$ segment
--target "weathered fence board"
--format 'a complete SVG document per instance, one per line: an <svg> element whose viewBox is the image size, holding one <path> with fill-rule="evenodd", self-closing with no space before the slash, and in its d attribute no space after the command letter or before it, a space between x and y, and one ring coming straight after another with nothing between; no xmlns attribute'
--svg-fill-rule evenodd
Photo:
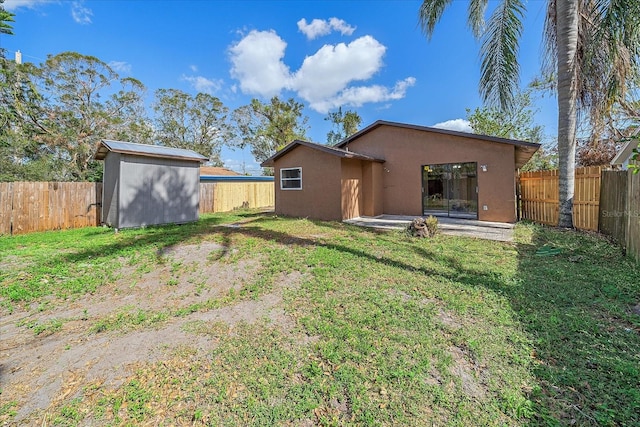
<svg viewBox="0 0 640 427"><path fill-rule="evenodd" d="M520 174L519 178L520 184L520 214L521 218L548 225L557 225L558 221L559 197L559 183L558 170L526 172ZM573 221L576 228L595 231L598 229L600 189L600 181L601 167L596 167L576 168L575 177L574 199L573 208Z"/></svg>
<svg viewBox="0 0 640 427"><path fill-rule="evenodd" d="M602 233L611 236L614 240L623 245L626 245L626 234L628 217L624 214L627 210L627 193L628 175L627 171L602 171L602 177L600 199L600 207L599 230Z"/></svg>
<svg viewBox="0 0 640 427"><path fill-rule="evenodd" d="M11 183L0 183L0 234L21 234L38 231L75 228L98 225L100 221L100 204L102 183L76 182L13 182Z"/></svg>
<svg viewBox="0 0 640 427"><path fill-rule="evenodd" d="M628 225L626 233L626 244L627 252L630 256L634 257L636 261L640 261L640 173L634 174L630 171L628 172L627 195L627 203Z"/></svg>
<svg viewBox="0 0 640 427"><path fill-rule="evenodd" d="M12 189L14 184L10 182L0 182L0 235L7 234L11 234L11 225L12 207L13 193Z"/></svg>
<svg viewBox="0 0 640 427"><path fill-rule="evenodd" d="M207 213L211 213L215 212L214 201L214 195L216 184L214 183L200 183L199 192L200 192L199 211L200 214Z"/></svg>

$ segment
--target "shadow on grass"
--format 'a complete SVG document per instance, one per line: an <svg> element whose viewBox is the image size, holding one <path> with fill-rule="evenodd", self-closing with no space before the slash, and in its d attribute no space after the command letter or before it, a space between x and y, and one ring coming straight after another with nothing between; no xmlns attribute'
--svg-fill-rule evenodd
<svg viewBox="0 0 640 427"><path fill-rule="evenodd" d="M533 226L532 244L516 243L518 266L514 283L506 283L503 277L485 271L459 257L433 252L409 242L404 243L393 237L388 238L396 245L401 244L421 257L446 268L432 268L402 259L402 251L381 255L344 243L325 242L320 238L295 236L287 232L268 229L268 222L278 221L261 213L240 214L238 223L228 224L229 217L208 217L195 224L179 226L149 228L143 233L132 233L106 245L72 254L61 255L65 261L74 262L94 256L153 247L159 253L176 244L214 233L224 248L218 256L223 257L230 249L234 236L238 235L285 245L321 247L411 273L440 277L471 287L483 287L507 298L520 323L531 339L534 349L533 373L539 384L529 393L535 407L530 425L640 425L640 317L628 309L640 301L638 266L622 256L621 252L600 237ZM536 249L545 244L562 249L559 255L545 257L536 256ZM388 232L363 230L385 240ZM334 228L349 229L344 224L330 224ZM311 222L325 228L329 223Z"/></svg>
<svg viewBox="0 0 640 427"><path fill-rule="evenodd" d="M534 372L539 381L540 389L534 391L532 398L537 406L532 424L547 425L640 425L640 317L629 309L640 301L639 266L624 256L621 250L601 236L533 226L532 245L518 244L518 279L522 285L507 290L513 309L517 312L522 325L534 339L536 362ZM542 256L535 251L544 245L559 249L559 255Z"/></svg>
<svg viewBox="0 0 640 427"><path fill-rule="evenodd" d="M206 236L216 231L217 226L228 221L228 218L219 216L201 218L198 222L179 225L152 226L142 229L124 230L113 234L118 237L108 243L70 253L61 254L60 259L64 262L81 262L93 257L107 256L145 250L151 247L156 250L157 255L161 256L164 251L171 247L182 243L187 240L196 240L200 236ZM103 231L90 232L86 235L94 235L103 234Z"/></svg>
<svg viewBox="0 0 640 427"><path fill-rule="evenodd" d="M530 399L535 403L530 425L640 425L640 317L630 311L630 307L640 301L640 291L638 283L638 266L624 257L620 251L600 236L535 227L530 244L522 243L515 244L518 258L518 269L512 283L506 283L504 278L486 272L458 257L434 253L407 241L405 249L412 249L420 256L444 265L444 270L413 264L392 256L379 256L347 244L326 243L313 239L297 237L284 232L268 230L260 226L264 218L257 218L238 228L228 228L222 232L228 243L234 233L287 245L322 247L416 274L437 276L471 287L483 287L506 297L523 328L533 342L533 372L539 384L530 392ZM536 250L543 245L551 245L562 250L559 255L548 257L536 256ZM375 232L381 239L388 233Z"/></svg>

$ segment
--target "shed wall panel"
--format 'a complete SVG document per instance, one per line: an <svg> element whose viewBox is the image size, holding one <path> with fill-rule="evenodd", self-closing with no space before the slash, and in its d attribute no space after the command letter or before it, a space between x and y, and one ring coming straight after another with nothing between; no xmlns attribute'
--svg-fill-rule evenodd
<svg viewBox="0 0 640 427"><path fill-rule="evenodd" d="M198 220L199 196L199 162L183 160L152 158L123 154L120 166L119 217L118 226L124 228L158 224L177 223L184 223Z"/></svg>
<svg viewBox="0 0 640 427"><path fill-rule="evenodd" d="M121 155L118 153L110 153L105 157L104 164L103 184L102 203L102 221L109 226L117 226L118 222L118 190L120 170L120 165Z"/></svg>

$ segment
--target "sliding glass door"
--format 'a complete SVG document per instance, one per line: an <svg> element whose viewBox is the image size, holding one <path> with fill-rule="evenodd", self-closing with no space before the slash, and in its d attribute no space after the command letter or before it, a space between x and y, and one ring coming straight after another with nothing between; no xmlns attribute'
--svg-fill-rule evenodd
<svg viewBox="0 0 640 427"><path fill-rule="evenodd" d="M437 215L464 218L477 219L477 165L474 161L467 163L457 163L426 165L422 168L423 215Z"/></svg>

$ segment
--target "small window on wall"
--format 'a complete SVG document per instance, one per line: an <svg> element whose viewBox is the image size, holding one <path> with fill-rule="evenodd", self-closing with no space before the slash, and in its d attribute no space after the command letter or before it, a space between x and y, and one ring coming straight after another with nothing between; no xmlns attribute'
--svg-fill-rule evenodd
<svg viewBox="0 0 640 427"><path fill-rule="evenodd" d="M280 169L280 174L281 190L302 190L302 175L301 166L296 168L284 168Z"/></svg>

